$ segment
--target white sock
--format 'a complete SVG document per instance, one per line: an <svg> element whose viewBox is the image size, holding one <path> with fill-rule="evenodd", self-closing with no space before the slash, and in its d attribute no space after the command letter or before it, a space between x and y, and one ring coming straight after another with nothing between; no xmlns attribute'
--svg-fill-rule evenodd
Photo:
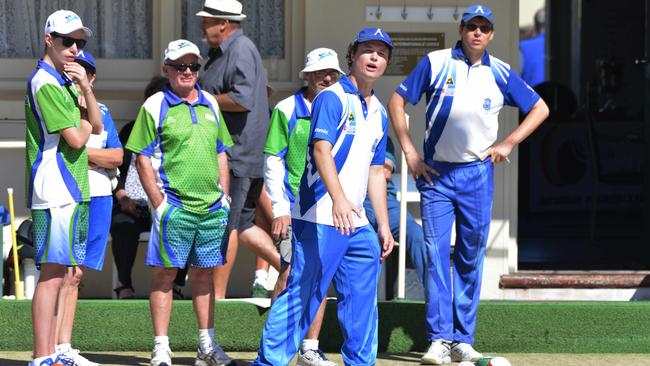
<svg viewBox="0 0 650 366"><path fill-rule="evenodd" d="M265 270L261 269L255 271L255 279L254 283L258 283L264 285L265 287L267 282L268 276L268 272Z"/></svg>
<svg viewBox="0 0 650 366"><path fill-rule="evenodd" d="M202 353L209 353L212 351L214 342L214 328L208 329L199 329L199 347Z"/></svg>
<svg viewBox="0 0 650 366"><path fill-rule="evenodd" d="M164 347L169 348L169 337L167 336L155 336L154 341L154 347L160 346Z"/></svg>
<svg viewBox="0 0 650 366"><path fill-rule="evenodd" d="M71 343L63 343L55 346L55 351L58 353L64 353L67 351L71 350Z"/></svg>
<svg viewBox="0 0 650 366"><path fill-rule="evenodd" d="M318 350L319 348L319 340L317 339L303 339L302 343L301 344L301 352L305 352L309 350Z"/></svg>

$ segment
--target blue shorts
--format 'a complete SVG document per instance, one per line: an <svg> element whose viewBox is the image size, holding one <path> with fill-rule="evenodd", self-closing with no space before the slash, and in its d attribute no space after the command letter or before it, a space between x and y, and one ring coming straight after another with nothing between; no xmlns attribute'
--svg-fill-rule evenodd
<svg viewBox="0 0 650 366"><path fill-rule="evenodd" d="M228 221L229 209L223 206L214 212L203 214L196 214L174 206L165 201L156 209L152 210L152 223L147 254L146 265L169 268L184 268L188 265L201 268L207 268L222 265L225 261L228 242Z"/></svg>
<svg viewBox="0 0 650 366"><path fill-rule="evenodd" d="M100 271L102 270L104 261L112 215L112 196L102 196L100 197L91 197L89 215L89 219L88 238L86 248L86 256L82 265L88 268Z"/></svg>
<svg viewBox="0 0 650 366"><path fill-rule="evenodd" d="M86 247L88 231L89 202L76 202L46 209L32 209L33 234L36 256L35 261L38 266L45 263L50 263L68 266L77 266L83 264L86 256Z"/></svg>

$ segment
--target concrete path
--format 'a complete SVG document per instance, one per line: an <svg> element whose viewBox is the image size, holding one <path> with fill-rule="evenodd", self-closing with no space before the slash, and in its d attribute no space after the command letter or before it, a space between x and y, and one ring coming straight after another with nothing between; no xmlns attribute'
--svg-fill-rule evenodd
<svg viewBox="0 0 650 366"><path fill-rule="evenodd" d="M650 354L521 354L500 354L500 356L505 357L511 362L512 366L603 366L650 366ZM91 360L99 363L103 366L124 366L128 365L139 366L149 366L149 353L137 352L95 352L84 354ZM377 366L408 366L418 365L421 354L416 353L400 354L385 354L378 355ZM0 366L26 366L31 357L31 352L0 352ZM173 358L174 366L193 365L195 354L187 352L177 352ZM250 352L235 352L228 354L238 361L238 366L247 365L257 354ZM341 357L337 354L327 354L330 359L342 365ZM458 365L454 363L450 365Z"/></svg>

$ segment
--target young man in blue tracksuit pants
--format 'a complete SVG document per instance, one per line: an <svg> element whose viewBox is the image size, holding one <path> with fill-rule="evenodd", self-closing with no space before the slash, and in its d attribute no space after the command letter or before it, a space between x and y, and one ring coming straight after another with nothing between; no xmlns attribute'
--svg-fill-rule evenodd
<svg viewBox="0 0 650 366"><path fill-rule="evenodd" d="M393 244L386 208L386 183L383 171L388 123L386 111L374 94L372 88L376 80L384 73L391 55L392 43L387 33L379 28L366 28L361 31L349 48L347 57L350 74L342 76L338 82L320 93L313 102L311 134L306 165L292 213L292 223L294 239L291 269L286 288L275 300L265 326L258 355L253 365L288 365L308 329L332 281L337 291L338 315L344 339L341 351L345 365L374 365L376 361L378 333L377 287L380 271L380 263L392 250ZM362 208L367 193L373 203L378 223L377 232L370 226Z"/></svg>

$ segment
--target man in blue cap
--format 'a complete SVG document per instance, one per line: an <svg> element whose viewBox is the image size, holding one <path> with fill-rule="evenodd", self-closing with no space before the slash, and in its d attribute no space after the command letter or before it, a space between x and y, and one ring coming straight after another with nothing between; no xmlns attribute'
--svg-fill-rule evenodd
<svg viewBox="0 0 650 366"><path fill-rule="evenodd" d="M393 243L386 207L386 183L383 172L388 124L387 112L372 90L374 84L383 74L389 62L393 45L387 33L382 28L364 28L349 46L347 57L350 73L341 77L337 83L319 93L313 103L311 128L306 166L298 190L292 213L292 223L294 242L290 275L285 289L277 298L268 317L255 365L288 365L305 335L332 281L337 291L339 320L344 338L341 352L345 365L374 365L376 360L378 335L377 287L380 271L380 262L392 251ZM378 223L377 231L369 224L362 205L367 193L372 203Z"/></svg>
<svg viewBox="0 0 650 366"><path fill-rule="evenodd" d="M493 164L507 161L512 150L536 129L548 115L548 108L542 99L504 62L490 55L486 50L494 35L494 19L492 11L484 5L473 5L464 10L459 30L461 40L452 48L429 53L398 87L388 103L393 126L421 194L421 208L429 266L426 287L426 325L430 347L420 362L424 364L439 364L462 361L475 361L482 357L473 347L482 275L483 260L487 244L493 198ZM423 158L417 153L406 126L404 109L406 102L415 105L426 92L426 125ZM498 128L498 113L504 105L517 106L526 116L520 125L501 142L496 143ZM452 226L456 222L456 240L453 261L453 286L450 271L450 250Z"/></svg>

